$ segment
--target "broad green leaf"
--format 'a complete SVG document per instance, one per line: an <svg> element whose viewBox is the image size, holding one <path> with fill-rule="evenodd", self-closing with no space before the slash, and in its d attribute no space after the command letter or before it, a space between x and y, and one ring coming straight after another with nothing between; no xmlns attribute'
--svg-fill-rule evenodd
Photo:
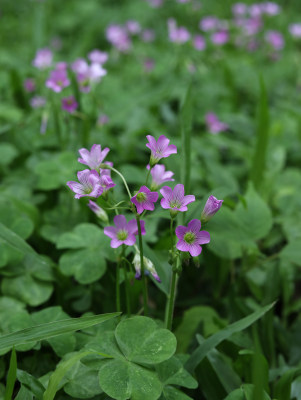
<svg viewBox="0 0 301 400"><path fill-rule="evenodd" d="M175 385L184 387L194 389L198 386L198 382L185 370L183 364L179 359L175 357L171 357L171 358L167 360L162 363L156 365L156 370L161 381L165 385Z"/></svg>
<svg viewBox="0 0 301 400"><path fill-rule="evenodd" d="M17 367L17 361L16 352L14 348L13 347L11 354L9 368L7 376L5 393L4 400L11 400L12 398L14 388L16 379Z"/></svg>
<svg viewBox="0 0 301 400"><path fill-rule="evenodd" d="M189 359L185 365L188 371L193 371L201 361L205 358L209 351L215 348L219 344L233 335L234 333L239 332L245 329L251 325L260 318L273 307L275 303L266 306L258 309L258 310L246 317L232 324L220 331L216 333L207 339L194 351Z"/></svg>
<svg viewBox="0 0 301 400"><path fill-rule="evenodd" d="M39 380L32 375L25 371L17 369L17 378L20 383L25 387L31 391L38 400L42 400L43 398L43 394L45 390L45 388Z"/></svg>
<svg viewBox="0 0 301 400"><path fill-rule="evenodd" d="M235 390L227 396L224 400L254 400L253 397L254 389L254 385L250 384L245 384L241 386L241 388ZM271 399L267 393L265 391L264 393L264 400L271 400Z"/></svg>
<svg viewBox="0 0 301 400"><path fill-rule="evenodd" d="M129 362L125 359L114 359L116 360L105 361L99 370L99 380L102 390L114 399L121 400L131 399L140 400L155 400L159 398L162 391L162 385L156 373L139 365Z"/></svg>
<svg viewBox="0 0 301 400"><path fill-rule="evenodd" d="M165 386L163 390L162 397L161 395L160 400L193 400L193 399L174 387L170 386Z"/></svg>
<svg viewBox="0 0 301 400"><path fill-rule="evenodd" d="M260 98L257 112L256 143L255 151L254 151L252 167L250 173L250 177L253 182L255 187L258 189L263 180L266 164L266 158L269 139L269 114L267 93L264 82L261 76L260 83Z"/></svg>
<svg viewBox="0 0 301 400"><path fill-rule="evenodd" d="M245 199L247 205L246 209L241 202L235 212L237 219L239 220L242 227L241 231L249 238L252 240L258 240L266 236L269 232L272 227L272 215L271 211L269 207L257 193L254 189L253 185L249 184Z"/></svg>
<svg viewBox="0 0 301 400"><path fill-rule="evenodd" d="M133 362L148 364L157 364L166 360L172 356L176 349L176 338L169 330L158 328L157 324L152 319L145 317L134 317L129 319L124 320L119 323L115 331L115 335L117 343L127 359Z"/></svg>
<svg viewBox="0 0 301 400"><path fill-rule="evenodd" d="M293 263L299 266L301 266L301 251L300 240L294 240L286 245L280 252L280 256L284 261L288 261Z"/></svg>
<svg viewBox="0 0 301 400"><path fill-rule="evenodd" d="M18 152L15 146L10 143L8 143L2 142L0 145L0 165L3 166L9 165L16 157L18 153Z"/></svg>
<svg viewBox="0 0 301 400"><path fill-rule="evenodd" d="M35 341L44 340L63 334L76 331L82 329L101 323L111 318L113 318L119 315L119 313L110 313L112 314L107 314L68 319L66 320L53 322L31 327L26 329L15 332L10 334L4 335L0 338L0 352L8 347L12 347L17 345L22 344L30 343Z"/></svg>
<svg viewBox="0 0 301 400"><path fill-rule="evenodd" d="M72 232L64 233L59 239L57 244L58 248L67 248L76 249L65 252L60 259L60 268L63 274L68 276L73 275L77 281L83 284L88 284L96 281L103 276L106 270L106 264L105 257L109 257L111 253L109 243L109 239L104 235L103 230L92 224L85 223L77 226Z"/></svg>

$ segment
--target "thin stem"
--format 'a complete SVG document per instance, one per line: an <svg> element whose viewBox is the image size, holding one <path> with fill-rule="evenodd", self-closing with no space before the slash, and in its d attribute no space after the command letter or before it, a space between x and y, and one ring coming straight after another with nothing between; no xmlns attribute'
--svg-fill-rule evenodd
<svg viewBox="0 0 301 400"><path fill-rule="evenodd" d="M173 268L172 275L171 285L170 289L170 293L168 299L167 317L166 324L166 328L170 330L172 329L172 325L174 309L175 299L176 285L178 277L178 275L177 270Z"/></svg>
<svg viewBox="0 0 301 400"><path fill-rule="evenodd" d="M120 261L119 259L117 263L116 276L116 308L117 312L119 312L121 311L120 300Z"/></svg>
<svg viewBox="0 0 301 400"><path fill-rule="evenodd" d="M148 184L149 177L152 169L152 167L150 167L148 171L146 179L146 183L145 186L149 185Z"/></svg>
<svg viewBox="0 0 301 400"><path fill-rule="evenodd" d="M148 314L148 302L147 283L145 273L144 262L143 245L142 238L140 221L140 217L136 214L136 218L138 229L139 248L140 254L141 271L143 290L143 297L144 311L144 315L147 316Z"/></svg>
<svg viewBox="0 0 301 400"><path fill-rule="evenodd" d="M106 164L101 164L100 167L104 169L109 169L113 171L118 174L121 178L124 184L130 199L132 198L132 196L125 179L123 175L116 169Z"/></svg>
<svg viewBox="0 0 301 400"><path fill-rule="evenodd" d="M171 218L170 224L170 228L171 244L171 249L173 253L174 247L174 240L173 225L173 218Z"/></svg>
<svg viewBox="0 0 301 400"><path fill-rule="evenodd" d="M124 265L125 282L125 286L126 302L127 315L129 318L131 314L131 310L130 293L130 284L128 274L128 269L126 265Z"/></svg>

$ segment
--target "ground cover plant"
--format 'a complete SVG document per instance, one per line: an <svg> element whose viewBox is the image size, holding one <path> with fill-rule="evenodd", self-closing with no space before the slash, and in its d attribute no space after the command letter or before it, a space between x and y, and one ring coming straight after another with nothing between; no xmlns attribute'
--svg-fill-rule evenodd
<svg viewBox="0 0 301 400"><path fill-rule="evenodd" d="M255 2L180 0L67 1L49 0L25 0L20 2L2 1L0 5L0 94L0 380L0 399L34 400L68 399L167 400L301 400L301 343L300 296L301 236L300 107L301 13L299 1Z"/></svg>

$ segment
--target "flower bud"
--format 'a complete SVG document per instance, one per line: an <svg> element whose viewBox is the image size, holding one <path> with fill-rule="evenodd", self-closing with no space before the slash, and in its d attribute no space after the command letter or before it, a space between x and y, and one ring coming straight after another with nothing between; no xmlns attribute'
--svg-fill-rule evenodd
<svg viewBox="0 0 301 400"><path fill-rule="evenodd" d="M201 217L201 222L204 223L208 222L216 213L221 207L223 202L223 200L220 200L216 199L212 194L208 199L203 210Z"/></svg>
<svg viewBox="0 0 301 400"><path fill-rule="evenodd" d="M87 204L90 209L96 214L99 219L106 223L108 222L108 216L106 212L99 206L94 202L91 199L88 204Z"/></svg>
<svg viewBox="0 0 301 400"><path fill-rule="evenodd" d="M144 257L143 258L144 266L145 270L145 274L149 274L150 273L158 282L162 282L161 281L153 264L148 258ZM136 272L135 278L137 279L141 279L141 267L140 252L137 251L135 255L133 260L133 264L135 268Z"/></svg>

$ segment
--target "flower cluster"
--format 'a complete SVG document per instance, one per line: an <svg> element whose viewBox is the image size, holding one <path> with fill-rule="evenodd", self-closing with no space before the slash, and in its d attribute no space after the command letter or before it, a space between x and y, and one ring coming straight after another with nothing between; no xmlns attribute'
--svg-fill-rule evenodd
<svg viewBox="0 0 301 400"><path fill-rule="evenodd" d="M196 200L194 195L185 195L185 189L183 184L177 184L172 188L168 186L164 186L157 192L161 185L169 181L174 181L172 171L166 171L164 165L157 163L162 159L177 153L177 148L174 144L170 144L170 140L162 134L157 141L152 135L147 135L148 142L145 146L151 151L146 181L146 185L141 186L139 190L132 196L124 178L113 166L111 162L105 161L109 148L102 149L100 144L94 144L90 151L84 148L80 149L78 161L90 168L78 172L78 182L72 181L66 183L75 194L75 198L88 197L97 198L116 185L111 178L111 169L121 175L130 198L129 209L135 214L135 218L128 220L125 215L117 214L114 218L114 225L104 227L104 234L111 239L111 247L115 249L123 245L134 246L138 235L141 241L141 235L146 235L145 221L140 219L141 215L155 210L155 204L159 198L159 192L162 196L160 203L162 209L170 211L171 221L171 228L179 212L187 212L189 204ZM220 208L223 201L210 196L206 203L200 220L196 219L191 220L187 226L177 226L174 232L178 238L176 249L180 252L189 252L192 257L198 256L202 250L202 245L210 242L210 233L201 230L201 221L206 224ZM137 279L141 279L142 269L145 274L150 274L160 283L160 278L152 262L143 255L136 246L136 253L132 261L136 274ZM106 212L96 202L89 200L88 206L102 222L108 223L109 218ZM152 178L151 189L146 186L150 174ZM143 261L143 269L141 265Z"/></svg>

